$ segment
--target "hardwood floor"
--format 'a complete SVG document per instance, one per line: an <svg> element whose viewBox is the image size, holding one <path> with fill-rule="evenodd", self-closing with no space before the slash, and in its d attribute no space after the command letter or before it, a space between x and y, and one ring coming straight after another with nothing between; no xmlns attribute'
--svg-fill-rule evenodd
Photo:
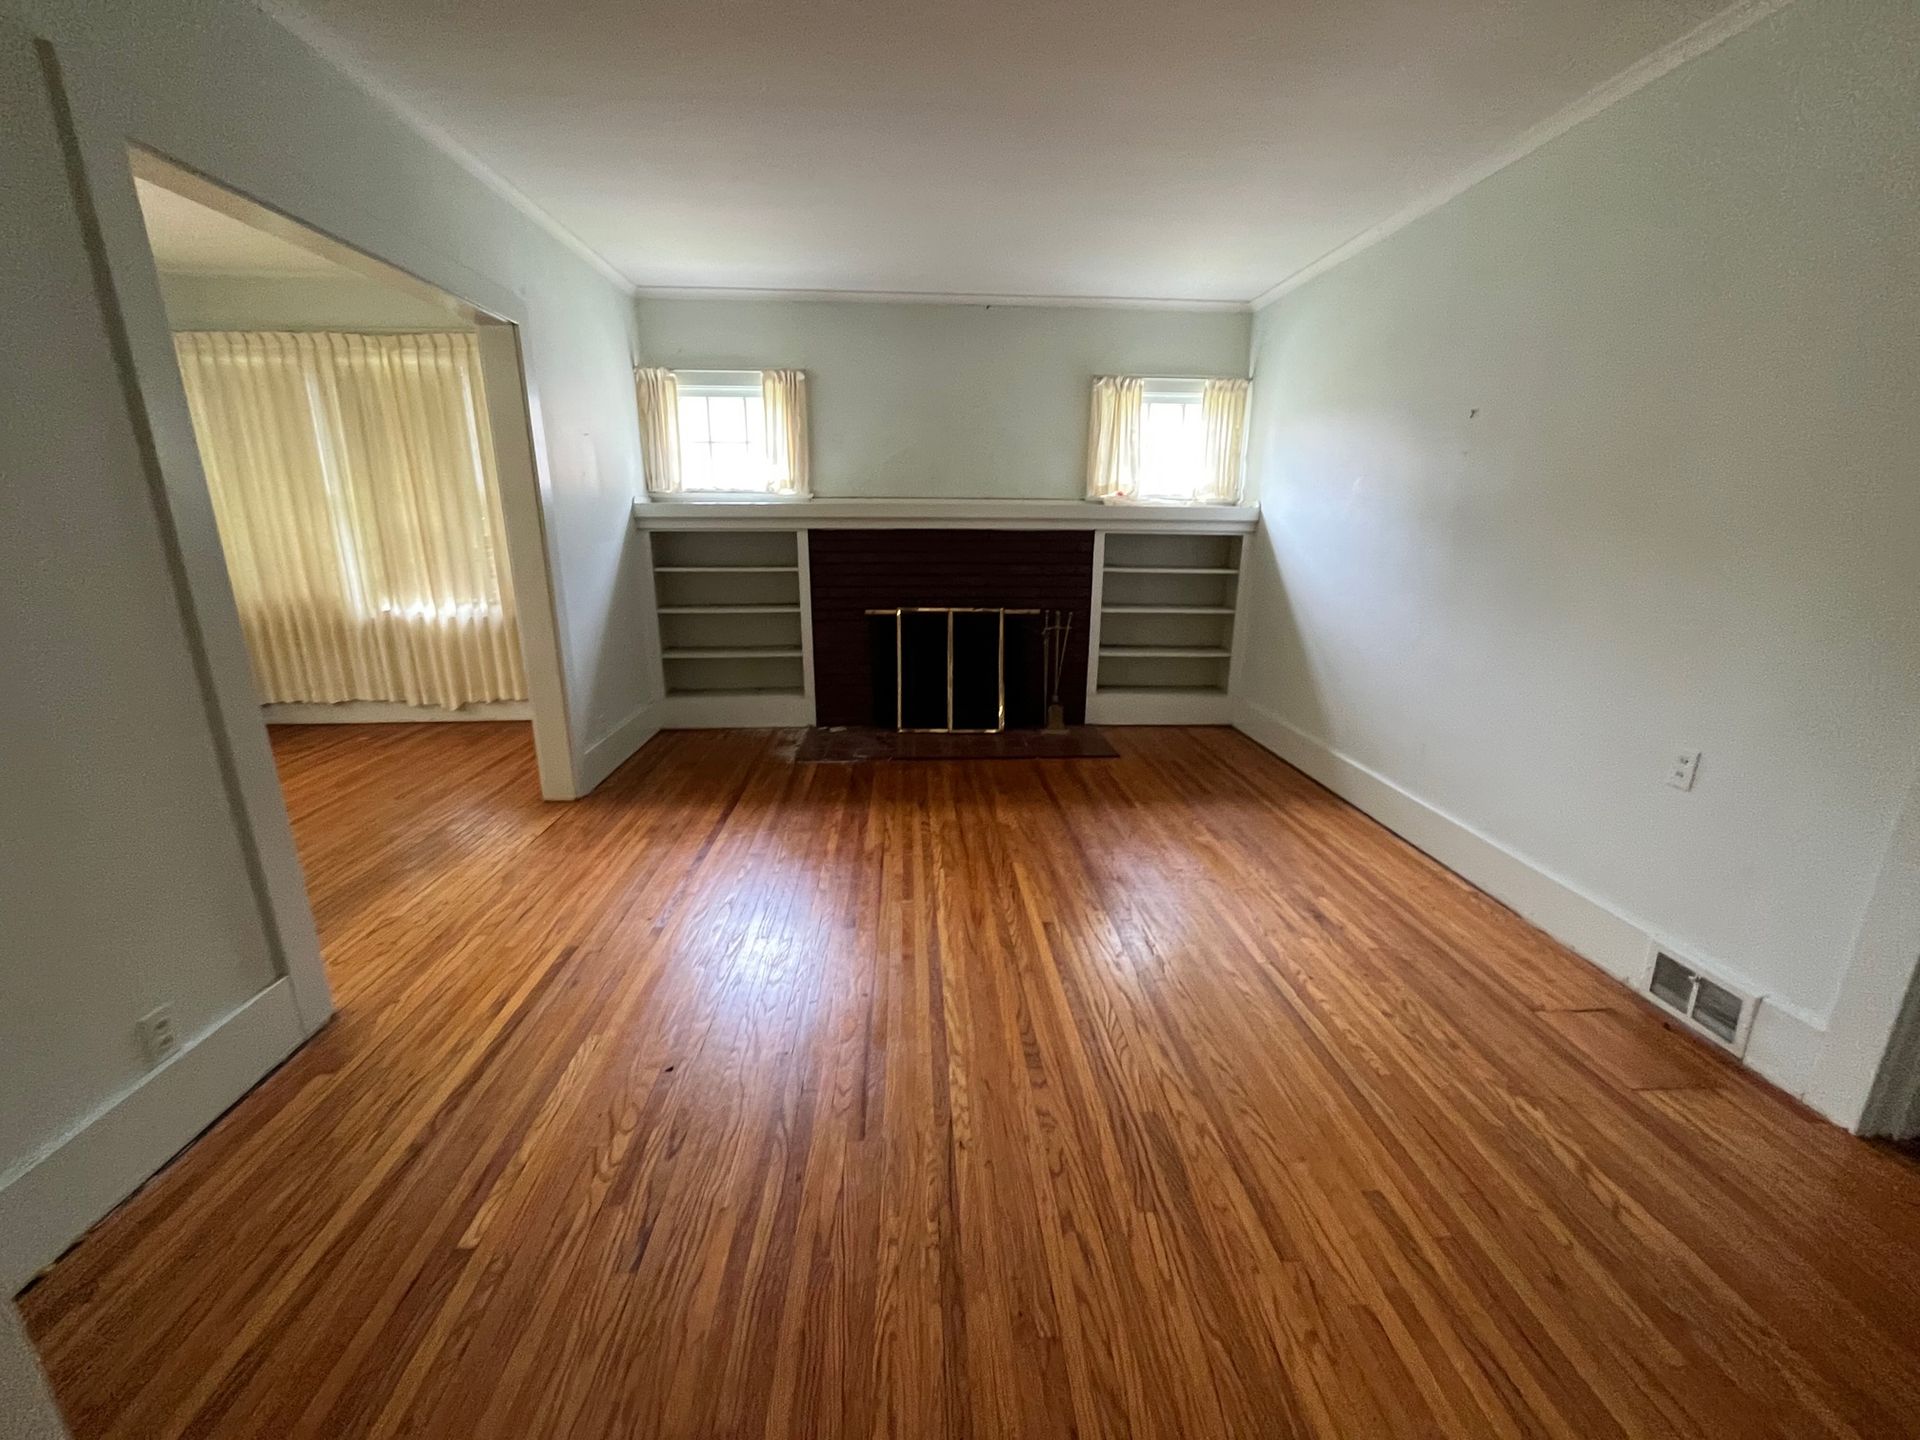
<svg viewBox="0 0 1920 1440"><path fill-rule="evenodd" d="M838 1437L1912 1436L1920 1433L1920 1166L1829 1127L1656 1019L1597 972L1238 735L1218 730L1114 730L1119 760L797 766L782 734L664 734L586 802L542 804L524 725L286 729L274 738L342 1010L334 1023L31 1289L22 1304L77 1436Z"/></svg>

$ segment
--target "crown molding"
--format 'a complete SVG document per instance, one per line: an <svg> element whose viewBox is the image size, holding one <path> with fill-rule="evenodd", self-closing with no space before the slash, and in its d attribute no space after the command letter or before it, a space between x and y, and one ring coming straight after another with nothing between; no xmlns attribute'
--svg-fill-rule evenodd
<svg viewBox="0 0 1920 1440"><path fill-rule="evenodd" d="M447 130L390 93L357 59L343 50L330 34L283 0L255 0L261 10L330 67L450 159L497 196L566 247L627 296L634 294L634 284L604 257L466 147Z"/></svg>
<svg viewBox="0 0 1920 1440"><path fill-rule="evenodd" d="M1257 311L1398 232L1684 64L1704 54L1790 4L1794 0L1741 0L1598 86L1579 99L1522 134L1513 143L1463 171L1391 217L1359 233L1254 297L1247 308Z"/></svg>
<svg viewBox="0 0 1920 1440"><path fill-rule="evenodd" d="M1069 295L1010 295L961 292L938 292L641 285L633 288L637 299L766 300L1041 308L1096 308L1217 313L1249 313L1253 307L1246 301Z"/></svg>

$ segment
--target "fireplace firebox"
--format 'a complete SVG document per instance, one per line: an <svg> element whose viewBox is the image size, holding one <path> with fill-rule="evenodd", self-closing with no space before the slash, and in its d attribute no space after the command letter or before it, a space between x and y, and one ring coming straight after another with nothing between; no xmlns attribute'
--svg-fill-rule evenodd
<svg viewBox="0 0 1920 1440"><path fill-rule="evenodd" d="M820 529L811 534L810 588L817 724L914 731L991 731L1045 727L1047 723L1048 661L1051 657L1066 724L1083 721L1092 578L1091 531L891 530ZM951 720L948 714L949 627L954 682Z"/></svg>

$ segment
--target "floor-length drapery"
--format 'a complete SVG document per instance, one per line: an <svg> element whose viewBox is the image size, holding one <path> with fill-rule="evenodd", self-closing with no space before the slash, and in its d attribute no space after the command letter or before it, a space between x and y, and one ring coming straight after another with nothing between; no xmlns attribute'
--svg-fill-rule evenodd
<svg viewBox="0 0 1920 1440"><path fill-rule="evenodd" d="M471 333L187 332L174 337L188 402L260 696L264 702L390 701L447 707L527 697L476 338Z"/></svg>

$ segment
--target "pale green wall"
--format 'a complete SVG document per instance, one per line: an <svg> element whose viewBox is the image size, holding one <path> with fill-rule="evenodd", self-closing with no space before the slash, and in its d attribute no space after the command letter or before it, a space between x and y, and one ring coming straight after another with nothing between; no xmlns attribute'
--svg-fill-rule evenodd
<svg viewBox="0 0 1920 1440"><path fill-rule="evenodd" d="M1898 812L1920 762L1920 9L1907 0L1799 0L1262 312L1257 320L1251 466L1266 512L1246 687L1253 702L1518 855L1818 1021L1834 1003ZM1661 783L1670 753L1702 750L1697 789L1682 794Z"/></svg>
<svg viewBox="0 0 1920 1440"><path fill-rule="evenodd" d="M1084 494L1087 415L1091 379L1101 373L1230 376L1245 375L1251 320L1246 314L1086 307L981 306L820 301L641 299L637 305L643 362L673 368L800 368L808 371L814 489L821 496L902 496L1078 498Z"/></svg>
<svg viewBox="0 0 1920 1440"><path fill-rule="evenodd" d="M337 277L270 277L177 272L160 275L162 295L170 323L177 330L210 329L343 330L386 331L467 329L471 327L442 307L371 280L343 273Z"/></svg>

